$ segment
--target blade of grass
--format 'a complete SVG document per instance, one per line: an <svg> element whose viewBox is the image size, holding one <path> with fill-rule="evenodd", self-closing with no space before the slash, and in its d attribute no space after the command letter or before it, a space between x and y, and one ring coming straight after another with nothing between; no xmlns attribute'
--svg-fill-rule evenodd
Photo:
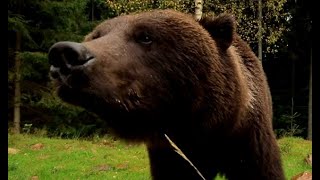
<svg viewBox="0 0 320 180"><path fill-rule="evenodd" d="M196 171L203 180L206 180L198 169L193 164L182 151L169 137L165 134L164 134L166 138L174 149L176 153L177 153L191 165Z"/></svg>

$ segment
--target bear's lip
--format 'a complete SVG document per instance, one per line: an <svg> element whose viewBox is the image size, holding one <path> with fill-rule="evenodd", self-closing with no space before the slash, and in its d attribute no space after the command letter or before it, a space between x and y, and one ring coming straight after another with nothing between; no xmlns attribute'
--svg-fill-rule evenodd
<svg viewBox="0 0 320 180"><path fill-rule="evenodd" d="M69 75L66 75L62 74L59 67L56 67L52 65L50 67L50 71L49 73L51 80L55 81L59 83L67 85L68 83L67 84L67 79Z"/></svg>

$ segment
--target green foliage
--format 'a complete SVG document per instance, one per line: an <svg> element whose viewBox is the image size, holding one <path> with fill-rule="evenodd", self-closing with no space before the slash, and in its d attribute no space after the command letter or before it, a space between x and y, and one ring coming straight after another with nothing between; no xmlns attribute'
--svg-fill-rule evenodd
<svg viewBox="0 0 320 180"><path fill-rule="evenodd" d="M144 11L148 11L154 9L174 9L182 12L189 13L193 13L194 4L193 1L186 1L166 0L152 0L154 1L146 0L117 0L119 1L106 0L106 2L111 9L113 10L114 16L122 15L123 14L136 13Z"/></svg>
<svg viewBox="0 0 320 180"><path fill-rule="evenodd" d="M281 104L279 96L274 96L273 101L274 105L273 110L274 108L273 119L273 124L274 130L278 138L294 136L302 137L306 137L306 128L303 115L295 110L293 111L291 106L291 102L290 102L286 104Z"/></svg>
<svg viewBox="0 0 320 180"><path fill-rule="evenodd" d="M47 54L39 52L20 52L15 54L20 58L21 62L21 70L20 70L22 94L21 99L23 106L32 108L32 102L37 100L41 98L42 94L43 93L48 91L48 88L46 86L48 80L49 80L48 76L48 72L49 68L47 61ZM10 68L8 72L9 78L8 77L9 89L9 100L12 100L13 98L11 93L13 89L14 73L14 69ZM9 101L9 108L12 108L12 101Z"/></svg>
<svg viewBox="0 0 320 180"><path fill-rule="evenodd" d="M17 54L21 60L21 74L22 80L27 79L32 80L38 82L44 82L48 80L48 76L49 66L48 62L47 55L46 53L38 52L22 52Z"/></svg>
<svg viewBox="0 0 320 180"><path fill-rule="evenodd" d="M278 120L277 118L277 123L281 123L284 124L284 127L278 128L275 131L278 137L286 137L297 136L301 136L301 133L306 129L301 127L297 124L297 119L298 119L300 115L297 112L293 114L282 114Z"/></svg>
<svg viewBox="0 0 320 180"><path fill-rule="evenodd" d="M33 130L41 129L45 129L48 136L52 137L71 138L89 137L97 134L101 134L106 133L106 126L105 122L101 120L93 114L87 112L83 109L75 106L70 105L65 103L53 93L43 91L41 94L40 100L32 101L31 97L29 97L29 103L31 107L47 113L47 120L41 122L36 123Z"/></svg>
<svg viewBox="0 0 320 180"><path fill-rule="evenodd" d="M203 10L205 14L218 14L226 12L234 14L236 18L237 22L237 31L243 39L249 43L253 49L256 49L258 40L258 1L233 1L213 0L205 1ZM285 6L288 0L271 0L269 1L262 1L262 12L263 16L262 25L263 30L262 31L263 45L264 45L263 49L264 53L269 53L273 54L279 52L279 46L276 45L282 40L281 37L287 32L287 28L288 22L290 15L287 10Z"/></svg>
<svg viewBox="0 0 320 180"><path fill-rule="evenodd" d="M22 33L22 37L23 36L33 44L31 45L35 45L35 43L32 39L32 38L29 33L29 31L27 25L28 22L24 19L22 15L18 14L9 14L8 17L8 30L11 31L18 32L18 31Z"/></svg>
<svg viewBox="0 0 320 180"><path fill-rule="evenodd" d="M36 11L36 14L29 14L29 18L32 19L30 23L30 30L35 40L39 46L41 50L47 51L51 45L58 41L62 41L67 40L80 42L83 38L83 37L93 25L87 18L84 14L87 2L82 0L76 0L72 1L39 1L32 5ZM40 16L35 18L35 15Z"/></svg>

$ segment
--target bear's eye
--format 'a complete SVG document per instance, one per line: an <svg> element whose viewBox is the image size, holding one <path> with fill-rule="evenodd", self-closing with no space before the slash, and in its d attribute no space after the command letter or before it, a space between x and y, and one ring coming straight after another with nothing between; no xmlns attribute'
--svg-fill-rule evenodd
<svg viewBox="0 0 320 180"><path fill-rule="evenodd" d="M152 39L150 35L146 32L142 32L138 34L136 40L137 42L142 44L145 45L150 45L152 43Z"/></svg>

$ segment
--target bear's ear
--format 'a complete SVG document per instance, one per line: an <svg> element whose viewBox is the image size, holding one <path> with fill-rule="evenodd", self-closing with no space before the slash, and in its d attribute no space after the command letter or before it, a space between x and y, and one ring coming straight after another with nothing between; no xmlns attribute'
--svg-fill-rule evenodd
<svg viewBox="0 0 320 180"><path fill-rule="evenodd" d="M199 22L210 34L215 41L216 41L218 46L222 48L221 49L225 50L229 48L233 41L235 31L236 27L235 18L230 14L224 13L216 17L208 16L203 17Z"/></svg>

